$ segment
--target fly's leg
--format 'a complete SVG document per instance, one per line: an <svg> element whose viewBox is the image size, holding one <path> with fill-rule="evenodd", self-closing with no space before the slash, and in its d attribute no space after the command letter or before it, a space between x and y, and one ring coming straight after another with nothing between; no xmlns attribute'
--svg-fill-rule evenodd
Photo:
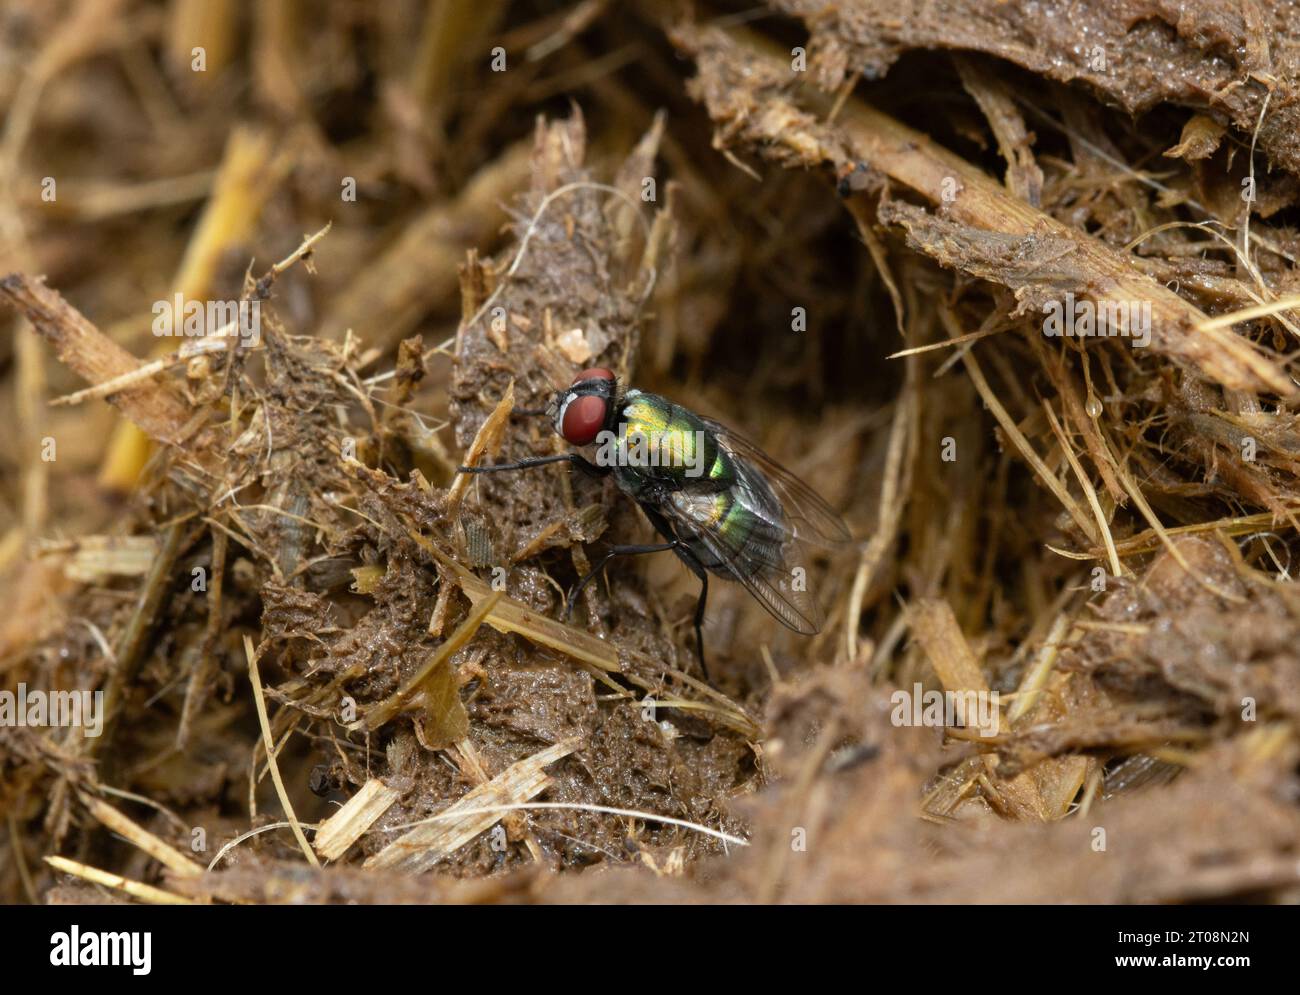
<svg viewBox="0 0 1300 995"><path fill-rule="evenodd" d="M458 466L458 473L483 473L521 470L539 466L563 462L568 462L589 475L602 478L612 472L613 467L600 466L575 453L565 453L541 457L527 457L514 462L482 466Z"/></svg>
<svg viewBox="0 0 1300 995"><path fill-rule="evenodd" d="M696 557L683 547L679 549L679 554L684 553L681 557L686 564L696 575L700 579L702 586L694 617L694 627L696 638L696 646L702 673L706 682L711 683L705 660L702 632L702 628L708 593L708 574L706 570Z"/></svg>
<svg viewBox="0 0 1300 995"><path fill-rule="evenodd" d="M642 509L660 535L670 540L668 544L688 568L700 579L702 586L694 617L694 626L696 638L696 647L705 681L711 683L706 665L703 644L702 629L708 593L708 573L703 564L687 542L682 540L664 514L650 504L643 502Z"/></svg>
<svg viewBox="0 0 1300 995"><path fill-rule="evenodd" d="M639 545L615 545L578 584L566 600L565 619L570 616L577 598L590 582L600 575L611 559L618 556L635 555L673 550L702 582L693 622L696 638L696 647L705 681L710 681L704 654L702 628L707 601L708 589L707 571L686 543L674 536L674 531L662 515L643 502L642 508L661 535L670 538L666 543ZM473 467L459 466L457 472L480 473L520 470L567 461L592 477L603 477L612 472L613 467L600 466L575 453L567 453L541 457L529 457L509 463Z"/></svg>
<svg viewBox="0 0 1300 995"><path fill-rule="evenodd" d="M609 562L617 556L645 554L673 550L700 580L702 585L693 620L697 650L703 675L706 682L710 682L704 653L702 631L708 592L708 576L706 570L686 544L677 539L669 542L657 544L614 546L579 583L567 599L565 617L569 617L578 597L588 584L602 573Z"/></svg>
<svg viewBox="0 0 1300 995"><path fill-rule="evenodd" d="M565 619L569 617L578 597L588 584L599 576L609 562L617 556L634 555L667 551L677 547L677 541L664 543L643 545L614 545L610 550L588 574L583 577L567 599L565 613Z"/></svg>

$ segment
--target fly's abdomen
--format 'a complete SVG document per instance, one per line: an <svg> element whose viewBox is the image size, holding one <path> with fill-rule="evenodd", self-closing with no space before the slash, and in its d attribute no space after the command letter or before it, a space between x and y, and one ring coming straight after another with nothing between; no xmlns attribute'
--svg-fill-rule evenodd
<svg viewBox="0 0 1300 995"><path fill-rule="evenodd" d="M742 575L746 575L781 566L784 534L780 528L745 505L732 489L709 494L692 494L688 491L677 492L671 499L681 513L695 525L698 532L712 536L712 543L708 544L697 538L688 538L687 543L705 568L725 575L724 561Z"/></svg>

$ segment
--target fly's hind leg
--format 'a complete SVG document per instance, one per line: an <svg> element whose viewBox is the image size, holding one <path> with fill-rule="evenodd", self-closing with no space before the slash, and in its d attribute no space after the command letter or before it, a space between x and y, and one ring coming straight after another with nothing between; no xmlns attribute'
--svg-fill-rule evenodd
<svg viewBox="0 0 1300 995"><path fill-rule="evenodd" d="M706 569L692 553L685 546L678 546L679 555L683 561L701 581L701 589L694 616L694 627L696 639L696 646L703 676L707 683L711 683L705 659L703 643L702 630L708 593L708 573Z"/></svg>
<svg viewBox="0 0 1300 995"><path fill-rule="evenodd" d="M683 562L701 581L701 590L694 616L694 625L697 652L705 681L711 683L706 665L703 643L702 630L708 594L708 571L689 544L681 538L663 513L643 502L642 509L658 533L671 541L667 544Z"/></svg>

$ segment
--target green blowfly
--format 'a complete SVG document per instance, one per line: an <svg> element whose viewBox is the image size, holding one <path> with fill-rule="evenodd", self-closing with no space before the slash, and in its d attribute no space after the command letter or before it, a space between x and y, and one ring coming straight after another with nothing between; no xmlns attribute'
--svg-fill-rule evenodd
<svg viewBox="0 0 1300 995"><path fill-rule="evenodd" d="M614 545L568 597L567 615L580 593L614 557L672 550L703 582L694 617L697 650L706 678L702 633L709 574L741 583L775 618L794 631L807 635L820 631L824 616L807 587L808 546L834 547L850 541L850 534L840 517L805 484L732 430L657 395L624 387L609 369L593 368L580 372L568 388L555 392L546 411L559 435L574 447L596 446L594 460L573 452L487 466L460 467L460 472L479 473L517 470L566 461L595 477L612 475L620 490L636 500L663 542L644 545Z"/></svg>

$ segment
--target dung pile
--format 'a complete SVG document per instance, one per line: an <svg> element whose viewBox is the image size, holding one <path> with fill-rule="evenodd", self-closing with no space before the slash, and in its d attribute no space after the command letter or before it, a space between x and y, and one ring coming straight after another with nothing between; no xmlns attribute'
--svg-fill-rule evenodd
<svg viewBox="0 0 1300 995"><path fill-rule="evenodd" d="M1299 894L1300 608L1292 581L1300 458L1292 352L1299 330L1294 7L1112 3L1067 19L1050 4L771 1L766 8L642 1L254 5L79 0L63 11L18 2L3 13L0 296L9 306L1 399L16 416L3 450L1 686L25 697L102 691L99 729L15 720L0 725L0 897L7 901L1294 901ZM565 598L611 543L652 542L650 525L614 484L555 467L471 478L456 467L566 451L537 410L581 368L602 366L751 435L841 511L860 543L821 555L813 579L827 624L807 639L781 628L739 585L712 584L706 633L712 681L702 680L690 630L697 582L671 555L616 560L565 617ZM207 334L163 336L158 316L193 317ZM992 708L953 719L925 708L957 700Z"/></svg>

